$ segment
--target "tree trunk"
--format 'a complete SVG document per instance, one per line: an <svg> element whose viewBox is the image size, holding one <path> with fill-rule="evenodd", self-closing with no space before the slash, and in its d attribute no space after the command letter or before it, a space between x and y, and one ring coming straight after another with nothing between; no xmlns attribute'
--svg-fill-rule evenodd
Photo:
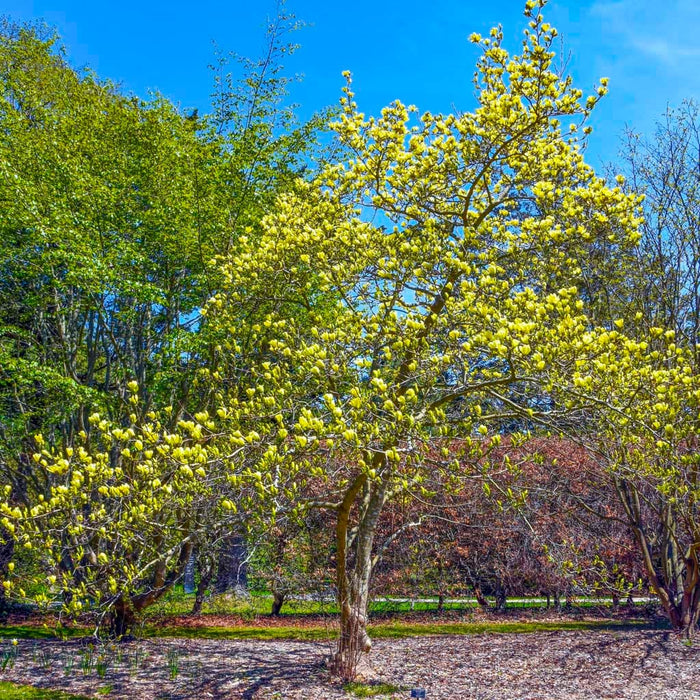
<svg viewBox="0 0 700 700"><path fill-rule="evenodd" d="M209 568L206 572L200 570L200 577L195 594L195 599L192 610L192 614L197 615L201 613L203 602L212 577L211 571Z"/></svg>
<svg viewBox="0 0 700 700"><path fill-rule="evenodd" d="M473 588L477 602L482 609L485 610L488 608L488 601L483 594L479 585L474 585Z"/></svg>
<svg viewBox="0 0 700 700"><path fill-rule="evenodd" d="M361 655L370 651L372 644L367 631L367 614L371 576L375 562L372 557L372 550L377 523L385 500L386 484L368 481L367 475L361 472L349 487L338 510L336 526L337 559L336 566L337 598L340 611L340 634L337 648L331 663L332 671L346 681L351 681L356 677ZM349 520L351 508L361 493L363 497L360 506L359 518L353 539L349 537ZM384 467L383 455L374 455L375 467Z"/></svg>
<svg viewBox="0 0 700 700"><path fill-rule="evenodd" d="M682 594L675 597L667 584L659 585L659 578L652 579L652 583L666 611L673 628L683 640L692 641L697 633L700 616L700 565L698 561L696 548L691 548L690 555L686 557L682 581Z"/></svg>
<svg viewBox="0 0 700 700"><path fill-rule="evenodd" d="M666 508L661 519L663 540L666 545L662 553L660 566L656 566L660 557L654 555L653 540L649 537L642 517L639 494L634 487L624 480L616 479L615 486L642 554L645 569L652 589L658 597L675 632L684 640L691 641L696 634L700 615L700 562L698 558L700 542L694 540L683 557L678 551L673 534L676 526L670 508Z"/></svg>
<svg viewBox="0 0 700 700"><path fill-rule="evenodd" d="M286 598L286 593L282 591L278 590L273 590L273 600L271 612L271 616L275 617L280 615L280 612Z"/></svg>
<svg viewBox="0 0 700 700"><path fill-rule="evenodd" d="M190 594L195 593L196 589L195 578L195 568L196 558L194 548L188 559L183 578L183 589L185 594Z"/></svg>
<svg viewBox="0 0 700 700"><path fill-rule="evenodd" d="M123 596L118 599L113 608L110 620L110 628L109 626L110 637L120 640L130 637L136 624L136 615L131 601L127 600L126 601Z"/></svg>
<svg viewBox="0 0 700 700"><path fill-rule="evenodd" d="M360 576L351 575L350 584L344 592L344 598L339 599L341 613L340 636L333 664L333 669L343 680L350 681L356 677L357 669L362 653L369 653L372 643L367 632L367 612L369 585L371 571L369 567L363 571L359 571Z"/></svg>
<svg viewBox="0 0 700 700"><path fill-rule="evenodd" d="M499 584L495 592L495 608L496 612L501 613L505 613L507 606L507 593L506 588Z"/></svg>
<svg viewBox="0 0 700 700"><path fill-rule="evenodd" d="M223 593L232 590L244 594L247 590L247 547L244 539L237 534L223 539L221 546L219 557L218 570L215 585L215 593Z"/></svg>

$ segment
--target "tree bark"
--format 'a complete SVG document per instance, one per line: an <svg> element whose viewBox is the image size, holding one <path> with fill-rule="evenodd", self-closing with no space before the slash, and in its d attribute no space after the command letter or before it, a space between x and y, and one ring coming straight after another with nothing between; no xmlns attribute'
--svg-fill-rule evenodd
<svg viewBox="0 0 700 700"><path fill-rule="evenodd" d="M271 612L271 616L275 617L280 615L281 609L286 599L286 593L282 591L278 590L273 590L273 600Z"/></svg>
<svg viewBox="0 0 700 700"><path fill-rule="evenodd" d="M665 508L659 520L662 530L662 551L654 550L653 540L648 534L642 514L639 494L634 485L622 479L615 479L615 487L641 552L644 565L652 589L659 599L675 632L684 640L691 641L695 636L700 618L700 563L699 559L700 541L693 541L683 557L679 552L675 542L674 531L676 523L669 507Z"/></svg>
<svg viewBox="0 0 700 700"><path fill-rule="evenodd" d="M196 592L195 575L195 569L196 559L194 550L193 550L187 562L183 577L183 590L185 594L190 594Z"/></svg>
<svg viewBox="0 0 700 700"><path fill-rule="evenodd" d="M212 577L211 572L209 569L207 572L203 571L200 571L200 578L196 588L195 599L192 610L192 614L197 615L201 613L203 603L206 591L208 588Z"/></svg>
<svg viewBox="0 0 700 700"><path fill-rule="evenodd" d="M337 559L336 566L337 598L340 611L340 634L337 648L331 663L332 672L348 682L356 677L361 655L370 651L372 643L367 631L367 613L369 598L370 582L374 564L372 550L378 520L385 501L386 486L384 482L370 482L366 474L360 473L350 485L338 510L336 526ZM359 517L353 539L349 537L349 522L351 508L361 494L363 498L359 506ZM375 455L374 466L383 467L383 455Z"/></svg>
<svg viewBox="0 0 700 700"><path fill-rule="evenodd" d="M482 609L486 610L488 607L488 601L483 594L479 585L474 585L473 588L477 602Z"/></svg>
<svg viewBox="0 0 700 700"><path fill-rule="evenodd" d="M109 631L111 637L118 640L127 639L131 636L136 624L136 614L132 602L120 596L113 608L110 620Z"/></svg>
<svg viewBox="0 0 700 700"><path fill-rule="evenodd" d="M216 593L224 593L231 590L241 593L247 591L247 547L244 539L236 534L223 539L220 550L217 575L214 588Z"/></svg>
<svg viewBox="0 0 700 700"><path fill-rule="evenodd" d="M507 593L506 588L499 584L495 592L495 608L496 612L501 613L505 613L507 606Z"/></svg>

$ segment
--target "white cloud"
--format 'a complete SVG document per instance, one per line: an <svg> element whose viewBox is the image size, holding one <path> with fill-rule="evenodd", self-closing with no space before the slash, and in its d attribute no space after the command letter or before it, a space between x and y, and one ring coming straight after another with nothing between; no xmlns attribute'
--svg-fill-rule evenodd
<svg viewBox="0 0 700 700"><path fill-rule="evenodd" d="M642 3L637 0L595 0L589 10L591 16L597 18L601 24L600 31L605 36L614 35L616 41L622 40L626 48L634 50L671 68L687 68L687 60L700 58L700 44L696 31L700 17L700 4L695 0L667 0L662 9L658 3Z"/></svg>
<svg viewBox="0 0 700 700"><path fill-rule="evenodd" d="M700 47L682 46L661 38L651 37L635 37L630 39L631 45L638 50L671 66L676 66L683 63L687 60L700 57Z"/></svg>

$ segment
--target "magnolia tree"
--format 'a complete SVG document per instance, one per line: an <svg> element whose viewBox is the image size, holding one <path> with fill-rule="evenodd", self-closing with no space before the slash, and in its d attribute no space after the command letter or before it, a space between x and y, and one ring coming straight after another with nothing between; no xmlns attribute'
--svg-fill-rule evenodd
<svg viewBox="0 0 700 700"><path fill-rule="evenodd" d="M694 351L677 346L675 331L652 327L647 340L632 340L617 329L585 334L577 341L576 358L562 382L553 382L552 391L565 388L559 399L570 411L581 410L583 419L578 422L578 439L587 446L600 465L596 475L598 482L615 494L622 508L622 520L631 529L652 590L657 594L673 628L686 639L694 637L700 617L700 494L698 440L700 433L700 379L694 369Z"/></svg>
<svg viewBox="0 0 700 700"><path fill-rule="evenodd" d="M569 78L553 70L555 32L538 13L543 4L529 1L526 10L529 23L520 55L508 55L498 28L488 37L471 36L482 51L475 77L478 103L474 111L455 115L415 115L417 109L395 102L374 119L358 112L349 79L336 132L352 155L347 161L331 165L311 183L299 183L296 193L281 197L256 240L241 240L235 254L223 263L226 285L205 310L213 322L228 330L229 375L221 378L225 420L246 435L252 430L267 447L260 461L235 477L270 498L273 508L326 508L334 514L336 583L342 630L333 664L341 675L353 676L360 653L372 647L366 628L370 580L378 552L375 541L376 526L386 501L401 493L419 493L427 472L455 468L462 458L475 460L498 435L493 432L507 420L538 420L564 409L543 398L540 384L550 365L588 329L576 287L595 251L603 246L613 254L637 240L637 199L597 178L582 158L583 122L605 91L605 80L587 101ZM465 438L459 456L439 444L450 434ZM258 361L235 368L237 357L249 357L249 347L258 350ZM307 500L299 496L310 481L319 497Z"/></svg>
<svg viewBox="0 0 700 700"><path fill-rule="evenodd" d="M13 597L32 600L43 606L59 603L62 614L74 619L88 614L95 623L96 632L106 625L115 638L131 633L142 611L167 593L181 577L193 548L211 546L233 529L245 528L238 508L251 509L244 490L230 487L233 456L221 453L211 442L215 424L206 413L197 414L194 420L181 420L175 429L166 429L154 414L137 416L137 384L130 383L132 408L131 423L125 427L112 424L95 413L89 418L90 434L81 433L73 447L51 448L40 434L36 436L35 468L50 485L27 505L14 505L11 485L6 486L0 500L0 520L6 541L10 538L16 547L31 551L36 566L10 566L2 588Z"/></svg>

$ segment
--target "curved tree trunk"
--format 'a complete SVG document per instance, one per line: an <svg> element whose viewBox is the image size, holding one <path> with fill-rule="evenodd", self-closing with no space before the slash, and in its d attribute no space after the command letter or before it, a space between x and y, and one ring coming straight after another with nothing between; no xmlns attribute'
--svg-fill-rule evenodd
<svg viewBox="0 0 700 700"><path fill-rule="evenodd" d="M473 588L476 600L480 607L484 610L488 609L489 605L487 598L483 594L480 586L476 584L472 586Z"/></svg>

